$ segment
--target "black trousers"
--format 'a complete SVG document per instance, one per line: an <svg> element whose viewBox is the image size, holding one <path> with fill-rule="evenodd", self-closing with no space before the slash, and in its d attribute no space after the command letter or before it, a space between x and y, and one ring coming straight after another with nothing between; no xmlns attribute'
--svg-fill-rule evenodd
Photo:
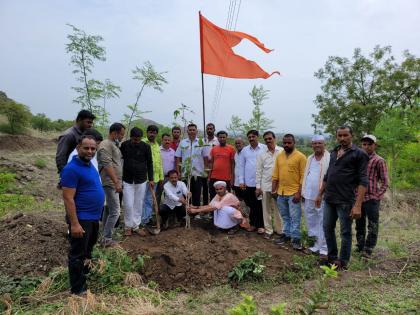
<svg viewBox="0 0 420 315"><path fill-rule="evenodd" d="M245 191L243 190L238 186L233 186L233 190L236 196L239 200L244 200L244 197Z"/></svg>
<svg viewBox="0 0 420 315"><path fill-rule="evenodd" d="M90 259L94 245L95 245L98 239L99 226L99 222L97 221L79 220L79 223L85 232L82 238L74 238L69 235L70 248L68 258L68 265L70 284L72 293L77 294L84 292L87 288L86 283L86 275L89 270L84 264L86 259ZM71 227L69 223L69 231L71 231Z"/></svg>
<svg viewBox="0 0 420 315"><path fill-rule="evenodd" d="M173 209L169 208L170 207L165 204L161 204L159 209L159 213L161 217L162 221L162 224L166 223L166 222L171 214L173 213L176 215L178 222L181 221L185 216L186 214L185 205L177 206Z"/></svg>
<svg viewBox="0 0 420 315"><path fill-rule="evenodd" d="M209 191L208 178L206 177L201 177L202 183L203 205L207 205L209 202Z"/></svg>
<svg viewBox="0 0 420 315"><path fill-rule="evenodd" d="M376 245L378 236L379 222L379 213L380 201L372 199L362 203L361 211L362 210L360 219L356 220L356 232L357 246L359 251L365 250L366 252L371 253ZM368 222L367 227L367 237L366 234L366 218Z"/></svg>
<svg viewBox="0 0 420 315"><path fill-rule="evenodd" d="M201 202L201 195L202 189L203 177L197 176L196 177L192 176L191 178L190 191L192 195L191 200L192 205L195 206L200 206ZM185 183L187 186L188 188L188 184L186 181Z"/></svg>
<svg viewBox="0 0 420 315"><path fill-rule="evenodd" d="M215 182L219 181L223 181L226 182L227 186L226 187L229 192L231 192L231 188L230 181L223 180L219 179L213 179L213 178L209 180L209 189L210 201L215 197L216 193L214 186L213 186Z"/></svg>
<svg viewBox="0 0 420 315"><path fill-rule="evenodd" d="M244 200L246 204L250 209L249 220L250 218L250 225L255 227L258 228L264 228L263 216L262 205L262 201L257 199L256 194L255 196L256 187L246 187L246 189L243 194Z"/></svg>

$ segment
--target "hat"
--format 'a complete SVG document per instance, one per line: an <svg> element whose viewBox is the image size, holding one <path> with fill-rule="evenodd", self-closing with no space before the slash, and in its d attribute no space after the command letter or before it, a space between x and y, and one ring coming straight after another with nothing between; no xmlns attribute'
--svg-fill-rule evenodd
<svg viewBox="0 0 420 315"><path fill-rule="evenodd" d="M315 135L313 136L311 141L325 141L325 139L323 135Z"/></svg>
<svg viewBox="0 0 420 315"><path fill-rule="evenodd" d="M368 139L372 141L374 142L372 143L377 143L377 140L375 136L374 135L370 135L368 134L364 136L361 138L361 140Z"/></svg>
<svg viewBox="0 0 420 315"><path fill-rule="evenodd" d="M216 186L221 186L226 187L227 185L225 181L216 181L213 185L214 188L218 187Z"/></svg>

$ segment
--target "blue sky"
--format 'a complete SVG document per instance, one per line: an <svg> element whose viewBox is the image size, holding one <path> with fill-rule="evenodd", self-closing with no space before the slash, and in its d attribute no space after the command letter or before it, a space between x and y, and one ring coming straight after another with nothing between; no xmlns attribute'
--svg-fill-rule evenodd
<svg viewBox="0 0 420 315"><path fill-rule="evenodd" d="M98 1L38 1L0 0L0 33L2 42L0 52L0 88L12 98L29 106L34 113L42 112L53 118L73 119L79 107L71 101L76 96L70 87L77 84L69 64L70 56L65 53L66 36L70 30L65 23L71 23L89 33L103 36L108 58L105 63L97 62L92 76L101 80L108 78L122 87L121 97L109 103L113 121L119 121L126 110L126 106L135 100L137 89L136 82L131 79L131 70L149 60L158 71L167 71L168 84L163 93L147 89L142 99L142 110L152 110L146 117L169 125L173 120L172 113L182 102L195 109L196 115L189 117L201 124L201 82L199 52L198 11L216 24L224 28L226 24L230 0L220 1ZM256 36L269 48L276 49L268 55L244 40L235 50L239 54L258 63L268 72L279 70L283 76L274 76L268 79L248 80L224 79L223 90L219 107L214 111L213 104L217 77L205 75L205 94L207 106L207 117L216 123L217 129L224 129L233 113L247 120L253 107L248 94L254 84L262 85L271 92L262 109L274 122L274 130L280 132L311 133L312 114L317 112L313 100L320 91L320 83L313 75L331 55L351 56L354 48L359 47L367 54L377 45L391 45L395 56L400 57L403 50L407 49L416 55L420 55L420 36L418 25L420 18L420 1L413 0L295 1L256 1L242 0L239 12L236 29Z"/></svg>

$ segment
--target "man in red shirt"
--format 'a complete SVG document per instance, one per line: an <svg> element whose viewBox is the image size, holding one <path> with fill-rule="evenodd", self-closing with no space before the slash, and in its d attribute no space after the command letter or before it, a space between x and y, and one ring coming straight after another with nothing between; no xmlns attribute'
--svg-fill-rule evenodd
<svg viewBox="0 0 420 315"><path fill-rule="evenodd" d="M174 151L176 151L181 139L181 128L177 126L174 126L172 129L172 140L170 146Z"/></svg>
<svg viewBox="0 0 420 315"><path fill-rule="evenodd" d="M211 159L210 168L210 172L209 176L210 180L209 186L210 200L212 200L216 194L213 184L218 181L225 181L227 185L227 190L230 191L233 185L234 177L234 163L235 149L230 145L226 143L228 135L226 131L220 131L216 135L220 144L213 147L210 152Z"/></svg>

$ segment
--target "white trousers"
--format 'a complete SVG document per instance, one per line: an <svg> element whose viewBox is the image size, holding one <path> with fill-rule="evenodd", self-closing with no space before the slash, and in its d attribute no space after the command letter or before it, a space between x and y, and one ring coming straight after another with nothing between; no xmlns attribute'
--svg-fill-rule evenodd
<svg viewBox="0 0 420 315"><path fill-rule="evenodd" d="M264 229L267 234L273 234L273 231L280 235L282 232L282 223L279 211L276 200L272 196L271 192L263 192L262 207L263 211Z"/></svg>
<svg viewBox="0 0 420 315"><path fill-rule="evenodd" d="M305 199L304 208L305 219L308 231L308 236L312 237L316 237L316 241L313 247L309 249L314 252L318 252L322 255L327 255L328 251L327 250L327 246L323 229L323 211L324 203L323 201L320 208L315 208L315 200Z"/></svg>
<svg viewBox="0 0 420 315"><path fill-rule="evenodd" d="M123 197L124 217L125 229L134 229L138 228L141 222L145 195L147 184L146 182L139 184L131 184L124 182L123 185Z"/></svg>

